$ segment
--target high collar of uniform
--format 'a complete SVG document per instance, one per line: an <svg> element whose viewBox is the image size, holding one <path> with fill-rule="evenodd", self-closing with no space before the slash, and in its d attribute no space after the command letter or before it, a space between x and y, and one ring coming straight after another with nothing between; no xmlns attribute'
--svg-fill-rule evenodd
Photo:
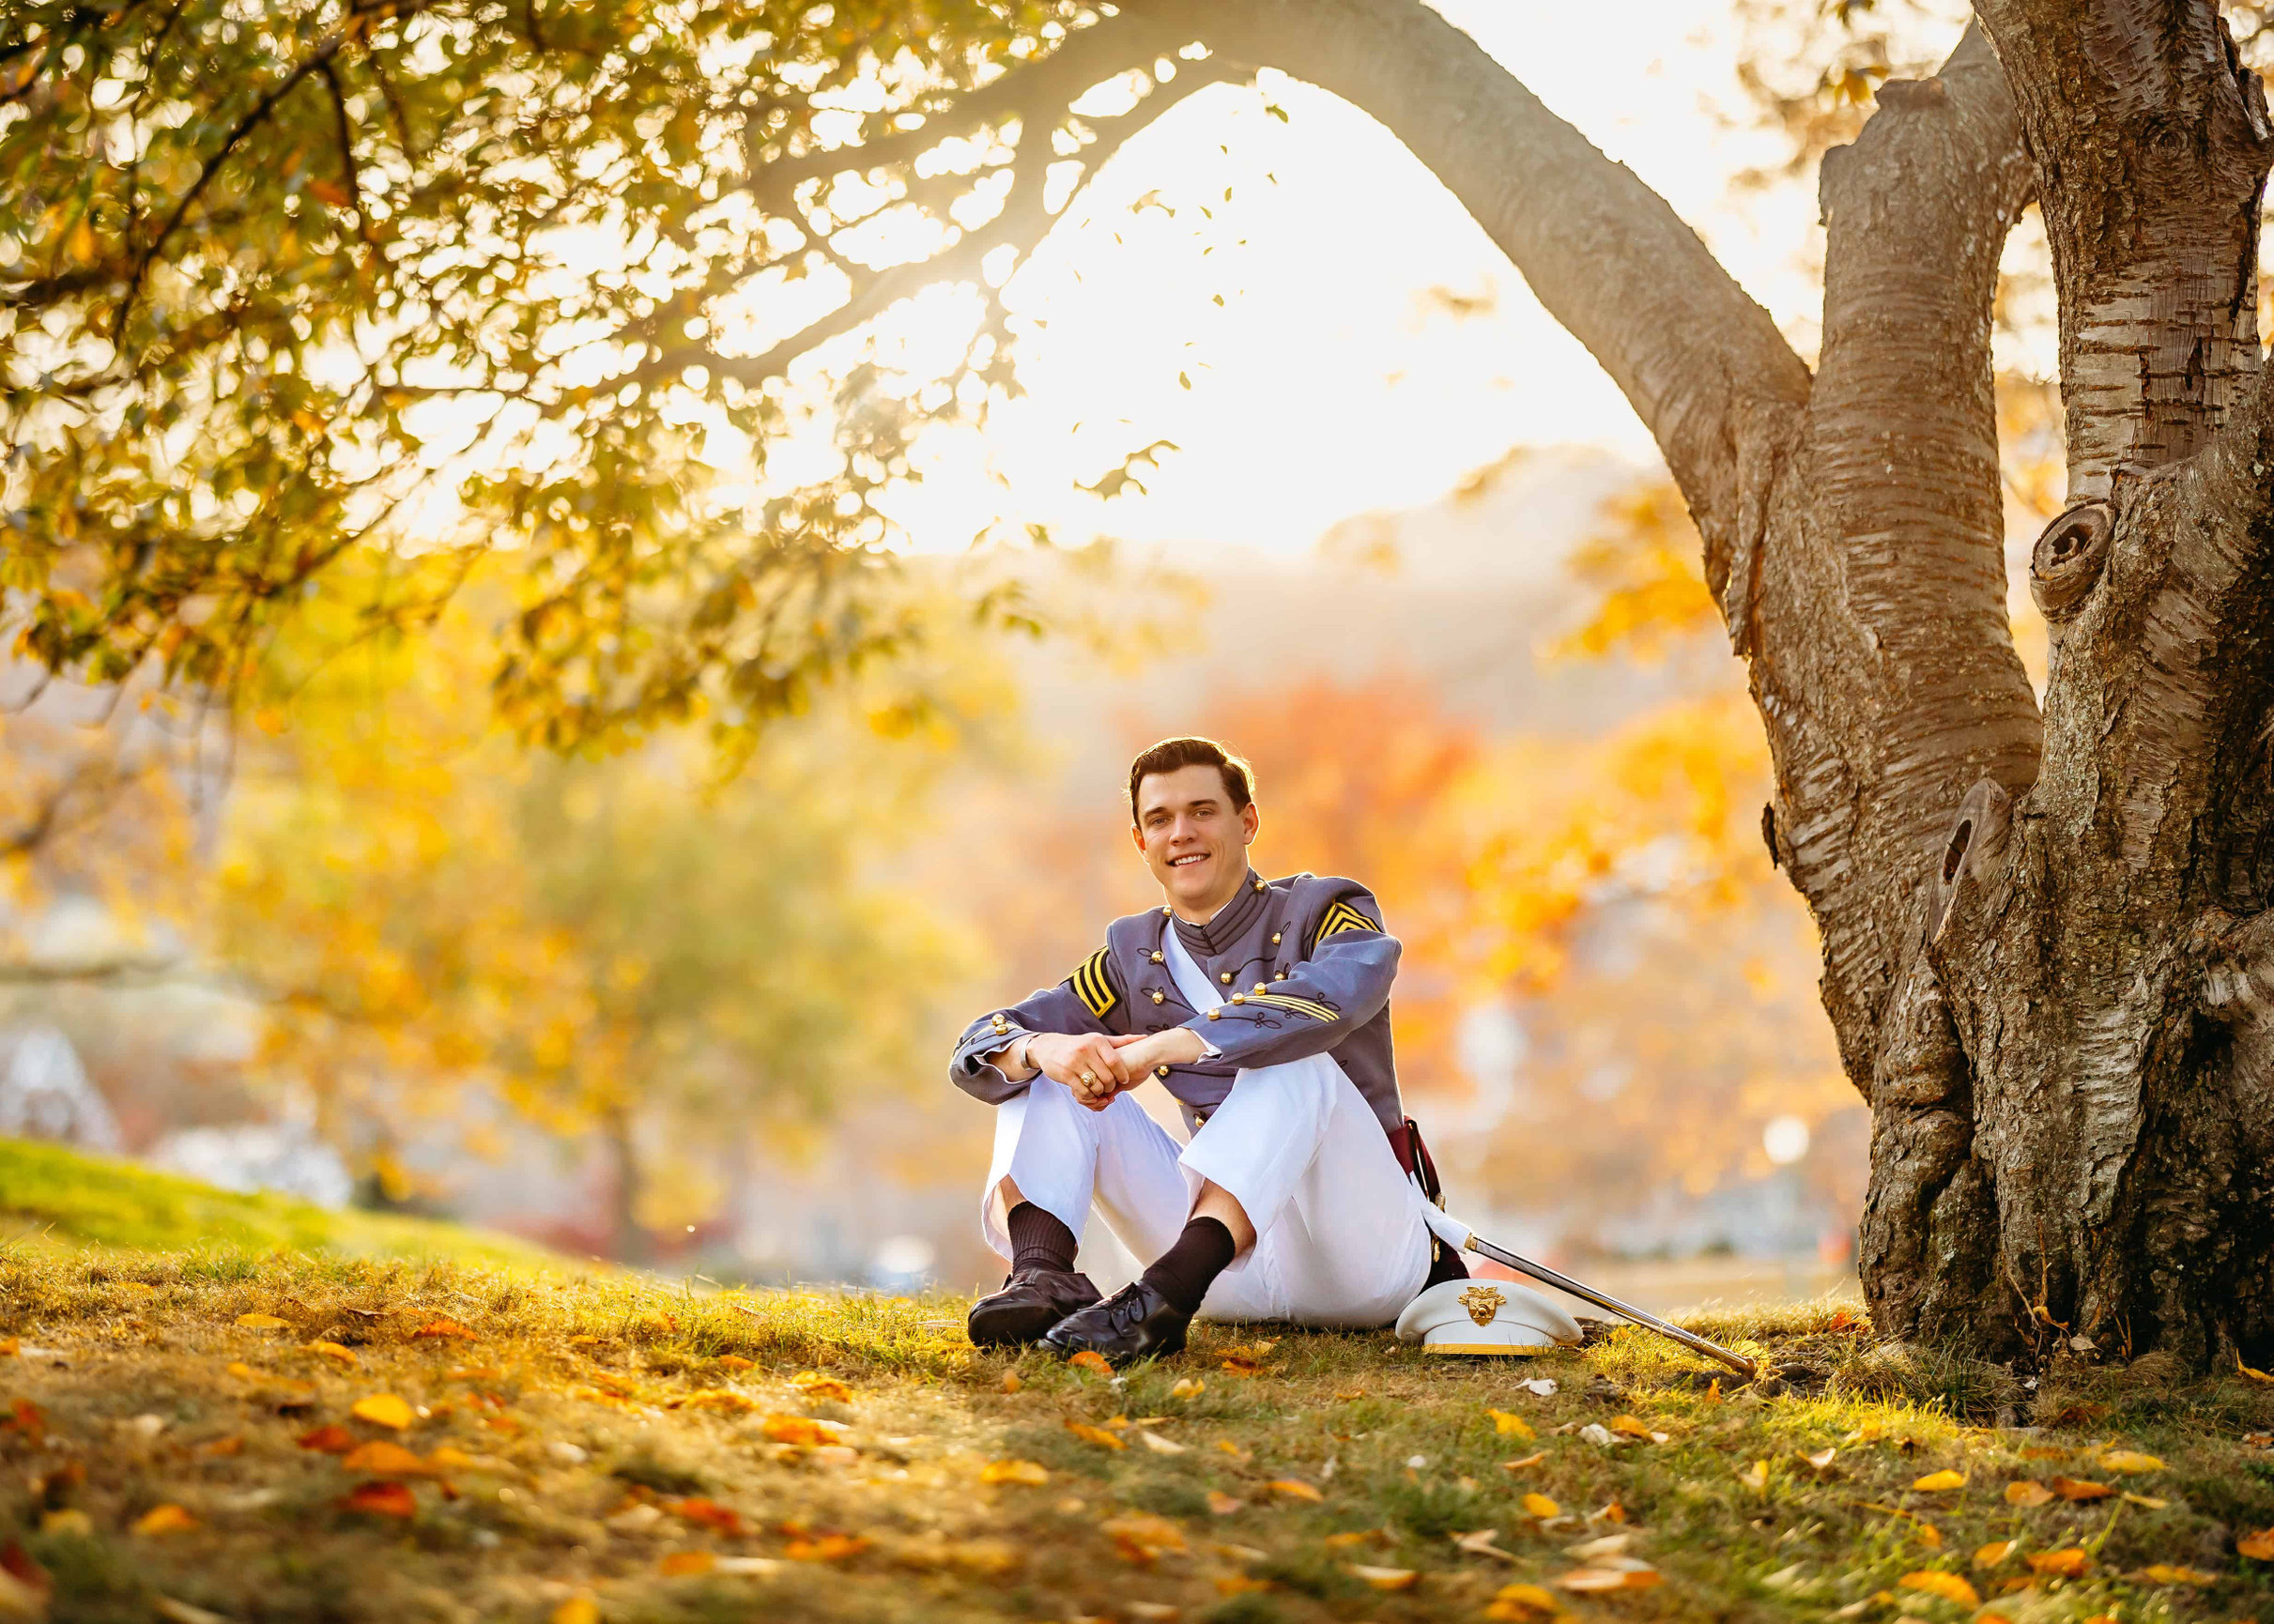
<svg viewBox="0 0 2274 1624"><path fill-rule="evenodd" d="M1200 958L1214 958L1229 950L1254 924L1265 908L1266 896L1262 880L1250 868L1239 890L1207 923L1197 925L1173 915L1177 937L1189 953Z"/></svg>

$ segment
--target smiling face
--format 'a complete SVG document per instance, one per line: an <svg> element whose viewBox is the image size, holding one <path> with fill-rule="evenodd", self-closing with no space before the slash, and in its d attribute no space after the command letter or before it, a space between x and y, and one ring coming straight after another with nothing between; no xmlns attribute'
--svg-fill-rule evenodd
<svg viewBox="0 0 2274 1624"><path fill-rule="evenodd" d="M1247 874L1246 846L1255 837L1261 820L1253 803L1236 810L1222 770L1205 763L1145 775L1139 783L1133 839L1177 916L1203 924L1237 892Z"/></svg>

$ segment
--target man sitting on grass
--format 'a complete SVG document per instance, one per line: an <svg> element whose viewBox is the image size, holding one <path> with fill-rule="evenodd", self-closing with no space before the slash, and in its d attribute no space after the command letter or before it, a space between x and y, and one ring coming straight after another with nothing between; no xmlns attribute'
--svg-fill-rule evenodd
<svg viewBox="0 0 2274 1624"><path fill-rule="evenodd" d="M982 1193L982 1233L1012 1264L1005 1287L974 1306L969 1335L977 1345L1042 1341L1066 1356L1092 1350L1117 1364L1179 1351L1193 1316L1359 1327L1387 1326L1424 1286L1466 1272L1423 1225L1421 1190L1401 1164L1419 1149L1400 1111L1387 1003L1400 951L1370 894L1351 881L1303 875L1266 882L1246 863L1260 822L1248 765L1210 740L1179 737L1145 750L1129 772L1133 840L1164 894L1165 907L1113 922L1102 946L1060 985L977 1019L960 1039L950 1069L957 1085L998 1108L993 1162ZM1093 1202L1114 1235L1147 1266L1138 1280L1104 1300L1073 1262ZM1179 1101L1191 1141L1182 1148L1126 1094L1151 1077Z"/></svg>

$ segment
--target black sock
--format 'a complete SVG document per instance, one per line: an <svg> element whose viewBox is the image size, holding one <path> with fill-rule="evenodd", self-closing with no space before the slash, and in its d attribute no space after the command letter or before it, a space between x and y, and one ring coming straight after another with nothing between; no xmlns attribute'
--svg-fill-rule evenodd
<svg viewBox="0 0 2274 1624"><path fill-rule="evenodd" d="M1223 1223L1214 1218L1197 1217L1190 1220L1175 1242L1142 1274L1142 1282L1154 1288L1175 1310L1188 1316L1196 1312L1212 1280L1234 1260L1236 1249L1230 1231Z"/></svg>
<svg viewBox="0 0 2274 1624"><path fill-rule="evenodd" d="M1078 1247L1076 1237L1057 1217L1031 1203L1022 1201L1008 1211L1006 1227L1014 1248L1013 1272L1038 1267L1065 1272L1072 1270Z"/></svg>

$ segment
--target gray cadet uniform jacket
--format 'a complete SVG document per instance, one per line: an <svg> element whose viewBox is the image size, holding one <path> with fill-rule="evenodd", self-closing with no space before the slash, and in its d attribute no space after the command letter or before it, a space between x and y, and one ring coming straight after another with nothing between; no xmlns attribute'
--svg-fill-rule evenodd
<svg viewBox="0 0 2274 1624"><path fill-rule="evenodd" d="M1187 1065L1159 1067L1156 1075L1192 1122L1206 1116L1227 1096L1237 1070L1285 1063L1330 1050L1390 1133L1402 1126L1388 1002L1401 944L1381 928L1379 909L1368 892L1350 880L1303 874L1267 882L1251 872L1241 891L1204 927L1176 920L1166 907L1114 921L1104 945L1058 985L974 1020L956 1046L949 1073L956 1085L991 1105L1018 1095L1028 1083L1012 1080L986 1058L1027 1033L1150 1034L1178 1024L1191 1026L1221 1053ZM1225 1004L1204 1017L1183 999L1164 959L1164 938L1173 927L1197 967L1223 988Z"/></svg>

